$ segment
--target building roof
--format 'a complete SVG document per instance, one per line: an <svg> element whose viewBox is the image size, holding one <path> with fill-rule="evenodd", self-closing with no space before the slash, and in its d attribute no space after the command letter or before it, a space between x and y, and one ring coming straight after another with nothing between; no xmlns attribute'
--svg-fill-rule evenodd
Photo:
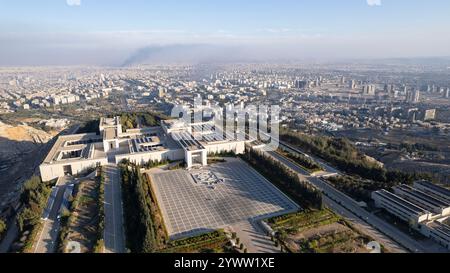
<svg viewBox="0 0 450 273"><path fill-rule="evenodd" d="M60 136L56 141L52 148L45 159L43 163L46 164L50 164L58 162L58 158L61 153L75 151L81 151L81 158L89 158L93 156L94 143L102 142L102 139L98 135L94 134L80 134L77 135Z"/></svg>
<svg viewBox="0 0 450 273"><path fill-rule="evenodd" d="M450 198L450 190L444 188L436 185L430 182L425 180L422 180L414 182L420 185L430 189L434 191L438 192L443 195L447 197L448 198Z"/></svg>
<svg viewBox="0 0 450 273"><path fill-rule="evenodd" d="M104 131L103 136L104 140L112 140L118 138L118 136L117 129L115 128L106 128Z"/></svg>
<svg viewBox="0 0 450 273"><path fill-rule="evenodd" d="M408 211L412 214L419 215L421 215L429 213L429 212L418 206L394 194L386 190L381 190L374 193L392 202Z"/></svg>
<svg viewBox="0 0 450 273"><path fill-rule="evenodd" d="M186 151L191 151L204 150L205 148L202 144L189 133L187 132L173 132L172 135L173 139L177 141Z"/></svg>
<svg viewBox="0 0 450 273"><path fill-rule="evenodd" d="M409 194L412 198L417 199L419 200L417 201L422 201L427 203L436 208L443 208L450 207L450 202L443 200L428 194L425 192L419 190L407 185L403 185L396 187L399 189Z"/></svg>
<svg viewBox="0 0 450 273"><path fill-rule="evenodd" d="M449 226L438 221L431 222L428 226L431 228L444 234L448 237L450 237L450 226Z"/></svg>

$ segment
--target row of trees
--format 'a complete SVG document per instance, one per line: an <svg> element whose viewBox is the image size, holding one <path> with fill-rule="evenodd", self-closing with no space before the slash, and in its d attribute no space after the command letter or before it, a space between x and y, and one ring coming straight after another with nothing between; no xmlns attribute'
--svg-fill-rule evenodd
<svg viewBox="0 0 450 273"><path fill-rule="evenodd" d="M40 220L46 205L48 197L51 191L51 186L47 183L43 183L38 176L34 176L24 183L20 199L23 205L23 210L18 214L16 218L20 234L24 234L26 231L30 232L24 244L22 251L27 252L32 248L35 237L40 229L41 225Z"/></svg>
<svg viewBox="0 0 450 273"><path fill-rule="evenodd" d="M160 161L156 160L150 160L142 167L146 167L144 168L149 169L166 165L167 165L171 162L168 160L164 160Z"/></svg>
<svg viewBox="0 0 450 273"><path fill-rule="evenodd" d="M306 181L301 180L296 173L279 162L269 157L258 151L251 149L249 149L246 154L241 157L274 184L289 195L304 208L321 209L323 208L322 192Z"/></svg>
<svg viewBox="0 0 450 273"><path fill-rule="evenodd" d="M134 253L152 253L164 247L167 241L167 236L163 227L161 217L156 212L158 208L156 202L151 194L151 190L148 183L144 178L141 173L138 166L128 163L122 162L120 167L122 178L122 186L126 227L126 233L128 248Z"/></svg>
<svg viewBox="0 0 450 273"><path fill-rule="evenodd" d="M363 178L372 180L376 182L381 182L385 187L389 187L397 185L401 183L411 183L415 180L420 179L431 179L432 177L428 174L411 173L412 174L394 170L395 171L388 170L375 161L370 159L358 150L355 146L351 144L349 140L341 138L335 138L320 136L315 136L292 132L288 131L281 134L281 139L286 142L298 147L305 152L310 153L321 158L337 167L339 169L351 175L357 175Z"/></svg>
<svg viewBox="0 0 450 273"><path fill-rule="evenodd" d="M94 246L93 253L102 253L104 248L104 237L103 239L105 227L105 210L104 206L105 200L105 172L103 167L98 167L97 171L98 173L98 182L96 190L97 194L97 209L99 220L98 218L97 231L97 240Z"/></svg>
<svg viewBox="0 0 450 273"><path fill-rule="evenodd" d="M356 200L360 201L371 202L371 192L381 189L389 189L389 186L383 183L370 180L367 180L356 177L346 176L341 176L337 177L331 177L327 179L335 188L347 194Z"/></svg>

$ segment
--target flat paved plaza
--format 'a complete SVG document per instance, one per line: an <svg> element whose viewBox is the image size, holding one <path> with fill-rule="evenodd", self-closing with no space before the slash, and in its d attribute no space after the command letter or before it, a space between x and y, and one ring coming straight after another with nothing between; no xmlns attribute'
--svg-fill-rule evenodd
<svg viewBox="0 0 450 273"><path fill-rule="evenodd" d="M226 163L218 164L191 171L181 170L155 174L151 175L152 185L159 203L169 235L173 239L190 236L200 233L226 227L247 220L256 220L289 213L298 210L298 206L294 203L257 172L242 161L237 159L228 159Z"/></svg>

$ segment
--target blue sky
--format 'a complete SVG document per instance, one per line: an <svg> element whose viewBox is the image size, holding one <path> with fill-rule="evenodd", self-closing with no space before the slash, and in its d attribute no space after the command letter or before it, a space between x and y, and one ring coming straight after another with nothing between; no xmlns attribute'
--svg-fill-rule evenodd
<svg viewBox="0 0 450 273"><path fill-rule="evenodd" d="M264 54L272 53L275 58L277 52L300 47L299 57L313 56L378 57L450 55L450 1L440 0L242 0L159 0L13 0L0 0L0 62L14 63L14 57L18 63L26 63L26 56L33 62L37 54L51 58L51 50L59 54L67 52L91 58L97 48L104 52L95 58L106 58L107 54L115 55L105 59L105 63L116 58L122 58L139 48L155 45L186 44L200 43L205 44L262 47Z"/></svg>

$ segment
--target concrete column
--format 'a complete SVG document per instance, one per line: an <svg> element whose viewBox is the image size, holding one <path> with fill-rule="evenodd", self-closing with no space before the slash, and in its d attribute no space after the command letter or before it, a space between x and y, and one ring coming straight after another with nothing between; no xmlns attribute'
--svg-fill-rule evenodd
<svg viewBox="0 0 450 273"><path fill-rule="evenodd" d="M192 153L187 151L185 151L185 159L187 166L187 168L192 168Z"/></svg>
<svg viewBox="0 0 450 273"><path fill-rule="evenodd" d="M202 164L203 166L207 166L208 165L207 162L207 154L208 154L206 150L203 150L202 153L202 157L201 155L202 159Z"/></svg>

